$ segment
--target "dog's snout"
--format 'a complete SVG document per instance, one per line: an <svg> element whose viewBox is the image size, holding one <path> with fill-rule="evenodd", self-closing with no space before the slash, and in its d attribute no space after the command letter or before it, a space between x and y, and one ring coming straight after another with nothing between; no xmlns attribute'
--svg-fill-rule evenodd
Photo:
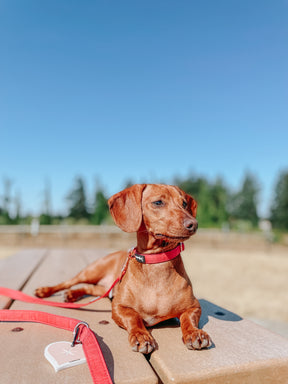
<svg viewBox="0 0 288 384"><path fill-rule="evenodd" d="M198 227L198 223L195 219L191 218L188 218L188 217L184 219L184 224L185 228L192 232L195 232L196 231Z"/></svg>

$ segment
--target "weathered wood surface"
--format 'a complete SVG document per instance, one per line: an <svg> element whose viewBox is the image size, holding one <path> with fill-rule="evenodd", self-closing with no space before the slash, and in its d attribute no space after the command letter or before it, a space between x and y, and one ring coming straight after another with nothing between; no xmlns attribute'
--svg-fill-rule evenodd
<svg viewBox="0 0 288 384"><path fill-rule="evenodd" d="M165 384L179 383L184 384L200 383L219 384L268 384L275 383L288 384L288 340L236 315L205 300L200 300L202 311L200 325L211 337L213 341L212 347L207 350L191 351L185 349L181 340L181 331L179 327L168 326L154 329L152 333L157 341L159 348L152 354L150 362L158 375Z"/></svg>
<svg viewBox="0 0 288 384"><path fill-rule="evenodd" d="M5 287L18 290L22 290L22 288L44 258L46 253L46 251L42 249L33 249L29 250L24 250L12 256L2 260L0 260L0 284ZM9 298L0 295L0 309L10 308L11 301Z"/></svg>
<svg viewBox="0 0 288 384"><path fill-rule="evenodd" d="M69 332L36 323L2 323L0 330L1 345L0 354L0 382L4 384L69 383L92 383L87 363L55 373L53 368L44 357L44 347L52 342L65 340L71 342L74 336ZM107 365L113 381L117 384L130 384L134 383L153 384L158 383L158 379L143 355L132 352L128 344L127 333L116 325L111 318L111 305L109 299L104 299L82 310L67 309L37 305L20 302L14 302L10 308L14 309L37 310L75 318L87 322L96 333ZM29 271L29 279L22 290L31 296L35 288L41 285L55 284L72 276L80 271L91 259L103 256L107 252L95 251L56 250L47 252L45 258L31 276ZM62 301L64 297L60 294L53 296L53 301ZM19 327L25 328L23 332L11 332L12 328ZM2 277L0 277L0 283L2 286ZM21 253L17 256L21 259Z"/></svg>
<svg viewBox="0 0 288 384"><path fill-rule="evenodd" d="M199 351L188 351L181 340L181 331L176 322L153 328L152 333L158 343L158 349L152 353L149 363L142 354L132 352L128 342L127 333L116 325L111 318L111 305L109 299L104 299L82 310L64 309L24 303L10 301L0 296L1 308L20 309L33 309L75 318L86 321L96 333L112 378L116 384L148 384L152 383L177 384L199 383L220 384L253 384L288 383L288 340L207 301L201 300L203 312L200 325L212 337L213 345L210 349ZM86 364L64 370L56 373L44 357L44 347L53 341L72 340L72 333L36 323L1 323L0 328L1 347L0 352L0 384L69 383L91 383L90 373ZM0 285L22 290L31 296L37 286L54 284L71 277L92 261L107 254L106 250L26 250L18 254L0 262ZM59 293L51 298L56 301L63 301L63 295ZM24 328L23 332L10 332L17 326Z"/></svg>

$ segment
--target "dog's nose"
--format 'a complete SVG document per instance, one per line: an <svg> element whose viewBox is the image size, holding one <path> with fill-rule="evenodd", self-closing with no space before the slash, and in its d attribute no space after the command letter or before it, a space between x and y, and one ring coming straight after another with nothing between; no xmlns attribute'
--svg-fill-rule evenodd
<svg viewBox="0 0 288 384"><path fill-rule="evenodd" d="M184 224L185 228L192 232L195 232L196 231L198 227L198 223L195 219L189 218L185 218L184 220Z"/></svg>

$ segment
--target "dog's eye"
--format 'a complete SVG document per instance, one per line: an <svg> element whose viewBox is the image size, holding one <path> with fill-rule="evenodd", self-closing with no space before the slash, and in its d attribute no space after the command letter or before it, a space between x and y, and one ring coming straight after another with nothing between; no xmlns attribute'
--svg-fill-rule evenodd
<svg viewBox="0 0 288 384"><path fill-rule="evenodd" d="M185 210L187 207L187 202L185 201L183 201L182 205Z"/></svg>
<svg viewBox="0 0 288 384"><path fill-rule="evenodd" d="M162 200L158 200L152 203L153 205L158 207L163 206L164 206L164 202Z"/></svg>

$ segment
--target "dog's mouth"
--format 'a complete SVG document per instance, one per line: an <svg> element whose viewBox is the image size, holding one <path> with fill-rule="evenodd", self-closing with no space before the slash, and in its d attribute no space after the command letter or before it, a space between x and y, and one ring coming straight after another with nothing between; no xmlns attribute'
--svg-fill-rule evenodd
<svg viewBox="0 0 288 384"><path fill-rule="evenodd" d="M171 236L163 234L157 233L158 234L154 234L154 237L158 239L165 239L170 240L181 241L181 240L183 241L189 239L191 235L192 235L196 232L192 233L188 234L190 235L183 236L185 235L179 236Z"/></svg>

